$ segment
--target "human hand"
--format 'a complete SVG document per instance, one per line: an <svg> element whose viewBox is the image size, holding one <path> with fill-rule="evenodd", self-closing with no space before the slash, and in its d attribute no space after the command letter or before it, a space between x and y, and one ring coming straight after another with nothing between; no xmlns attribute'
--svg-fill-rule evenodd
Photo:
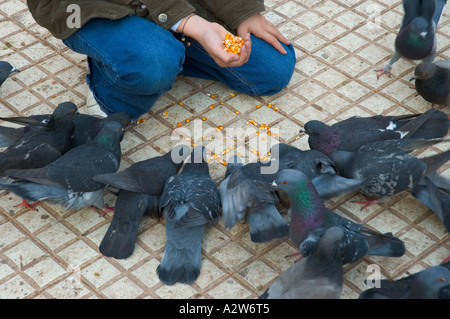
<svg viewBox="0 0 450 319"><path fill-rule="evenodd" d="M255 36L264 40L270 44L282 54L286 54L287 52L280 43L281 42L287 45L290 45L290 41L282 35L280 31L269 21L265 18L262 14L258 13L243 21L237 28L237 35L242 37L244 35L250 33L254 34Z"/></svg>
<svg viewBox="0 0 450 319"><path fill-rule="evenodd" d="M185 24L183 20L180 24L183 29L183 33L197 41L208 53L219 66L224 67L233 67L240 66L247 62L250 56L251 48L251 42L249 33L244 34L240 37L244 40L244 44L241 48L240 54L229 53L224 50L223 42L227 33L229 33L225 28L218 24L210 22L194 14Z"/></svg>

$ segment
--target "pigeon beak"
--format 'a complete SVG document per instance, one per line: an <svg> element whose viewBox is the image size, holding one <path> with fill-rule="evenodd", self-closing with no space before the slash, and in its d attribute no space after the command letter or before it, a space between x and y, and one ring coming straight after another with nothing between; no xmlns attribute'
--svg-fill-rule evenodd
<svg viewBox="0 0 450 319"><path fill-rule="evenodd" d="M419 77L415 75L413 76L409 79L409 83L410 82L413 80L415 80Z"/></svg>
<svg viewBox="0 0 450 319"><path fill-rule="evenodd" d="M17 72L22 72L20 70L14 67L13 67L10 72L12 73Z"/></svg>
<svg viewBox="0 0 450 319"><path fill-rule="evenodd" d="M271 185L272 190L273 189L276 189L278 186L276 182L277 181L273 181Z"/></svg>
<svg viewBox="0 0 450 319"><path fill-rule="evenodd" d="M302 129L301 130L300 128L299 133L306 133L306 130Z"/></svg>

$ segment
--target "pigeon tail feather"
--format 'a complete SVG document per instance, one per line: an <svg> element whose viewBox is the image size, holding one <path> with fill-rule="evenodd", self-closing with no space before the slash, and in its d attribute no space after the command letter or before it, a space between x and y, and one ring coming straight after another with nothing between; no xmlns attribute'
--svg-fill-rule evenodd
<svg viewBox="0 0 450 319"><path fill-rule="evenodd" d="M198 277L200 273L201 261L201 246L204 230L204 226L190 227L180 228L174 231L174 224L170 221L166 221L166 230L167 240L163 258L160 265L157 268L157 272L160 280L167 285L172 285L176 283L182 283L189 284L195 281Z"/></svg>
<svg viewBox="0 0 450 319"><path fill-rule="evenodd" d="M248 213L247 218L249 225L250 230L251 240L256 243L260 243L267 242L274 239L279 239L287 237L289 234L289 227L280 214L274 205L270 205L265 207L259 208L252 208L252 211Z"/></svg>

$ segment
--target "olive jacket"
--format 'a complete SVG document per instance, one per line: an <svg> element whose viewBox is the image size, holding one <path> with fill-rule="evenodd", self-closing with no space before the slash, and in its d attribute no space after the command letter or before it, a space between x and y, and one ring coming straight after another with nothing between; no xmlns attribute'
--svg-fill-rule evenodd
<svg viewBox="0 0 450 319"><path fill-rule="evenodd" d="M28 0L27 5L33 17L39 25L49 30L55 38L63 39L67 38L74 33L87 22L94 18L119 19L131 15L141 16L159 25L165 29L169 29L184 17L191 13L195 13L209 21L219 23L231 31L235 30L240 23L255 14L265 11L264 0L230 0L226 1L204 0L143 0L139 1L133 0Z"/></svg>

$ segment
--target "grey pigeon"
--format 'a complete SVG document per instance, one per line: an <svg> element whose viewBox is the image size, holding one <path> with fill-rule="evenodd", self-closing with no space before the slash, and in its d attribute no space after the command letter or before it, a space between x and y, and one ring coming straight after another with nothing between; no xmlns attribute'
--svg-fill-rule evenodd
<svg viewBox="0 0 450 319"><path fill-rule="evenodd" d="M377 70L377 78L384 74L389 74L393 64L402 57L411 60L422 60L425 62L432 62L436 54L436 34L437 26L446 4L446 0L403 0L403 5L405 13L399 30L395 40L395 48L394 53L389 62L383 69Z"/></svg>
<svg viewBox="0 0 450 319"><path fill-rule="evenodd" d="M269 188L270 183L274 178L274 174L264 174L261 170L271 164L259 162L243 165L240 157L234 156L228 163L224 180L220 184L219 189L222 206L222 216L225 228L230 229L239 221L247 220L250 232L251 240L258 243L265 242L275 239L283 238L288 236L288 225L281 216L275 205L279 203L279 198L277 193ZM265 188L263 183L268 184Z"/></svg>
<svg viewBox="0 0 450 319"><path fill-rule="evenodd" d="M340 245L344 237L344 232L342 228L334 226L325 230L318 243L317 248L311 255L296 262L285 271L258 299L339 299L342 290L343 282L343 266Z"/></svg>
<svg viewBox="0 0 450 319"><path fill-rule="evenodd" d="M16 168L37 168L42 167L55 160L68 150L70 142L74 129L73 119L77 110L76 106L72 104L61 104L53 112L46 124L29 130L20 138L0 153L0 173L3 174L6 170Z"/></svg>
<svg viewBox="0 0 450 319"><path fill-rule="evenodd" d="M105 184L93 180L94 176L104 173L116 172L119 167L121 156L120 142L124 133L121 124L113 121L104 125L94 141L79 146L70 150L54 161L41 168L29 169L10 169L5 172L10 178L0 178L0 189L8 190L28 201L40 201L45 200L66 205L66 210L79 209L89 206L94 206L100 208L104 207L103 195Z"/></svg>
<svg viewBox="0 0 450 319"><path fill-rule="evenodd" d="M166 244L163 258L157 269L158 276L163 283L170 285L177 283L184 283L188 284L194 282L200 274L201 262L201 247L205 226L214 225L219 221L220 195L215 183L210 177L208 165L206 161L206 149L202 146L196 146L192 151L190 160L184 166L180 174L170 177L166 182L160 202L160 207L166 222Z"/></svg>
<svg viewBox="0 0 450 319"><path fill-rule="evenodd" d="M101 128L106 122L115 121L121 123L124 129L128 128L132 123L130 116L126 113L122 112L113 113L104 118L100 118L90 115L77 112L73 117L72 120L74 127L68 148L72 148L93 140L99 132ZM8 146L23 136L26 132L38 129L43 126L47 126L51 115L49 114L40 114L38 115L32 115L28 117L0 117L1 120L21 125L21 127L16 128L0 126L0 146L3 147ZM72 107L76 108L75 104L71 102L63 102L57 106L57 108L66 107Z"/></svg>
<svg viewBox="0 0 450 319"><path fill-rule="evenodd" d="M359 297L361 299L450 299L450 261L436 266L432 266L413 274L398 280L380 280L379 285L381 286L369 289L361 293Z"/></svg>
<svg viewBox="0 0 450 319"><path fill-rule="evenodd" d="M409 138L415 138L432 139L446 136L449 130L450 122L448 115L433 108L423 113L394 116L384 116L380 115L368 117L352 117L333 124L329 125L317 120L312 120L306 123L303 130L308 136L308 142L311 149L317 150L329 155L335 151L356 151L363 145L372 142L386 140Z"/></svg>
<svg viewBox="0 0 450 319"><path fill-rule="evenodd" d="M449 233L450 231L450 191L445 189L439 188L428 176L424 176L423 182L419 183L412 188L411 191L412 196L419 200L422 203L429 207L438 217L446 228Z"/></svg>
<svg viewBox="0 0 450 319"><path fill-rule="evenodd" d="M357 261L366 255L375 255L389 257L399 257L403 255L405 251L404 243L390 233L383 234L375 230L372 230L364 226L339 215L326 207L322 199L307 176L298 170L286 169L279 172L273 183L274 188L285 192L288 194L290 201L289 213L291 217L289 228L289 236L295 246L299 248L300 254L304 257L310 256L316 250L320 239L327 229L334 226L340 227L344 233L344 237L341 242L342 256L343 264L352 263Z"/></svg>
<svg viewBox="0 0 450 319"><path fill-rule="evenodd" d="M181 168L184 160L189 154L190 148L186 145L180 145L164 155L137 162L122 171L114 173L108 173L95 176L94 180L108 185L118 189L117 197L114 210L114 214L110 225L100 244L99 249L103 255L120 259L129 257L133 253L137 236L138 229L143 215L146 214L159 219L159 210L160 198L164 188L167 179L172 176L177 174Z"/></svg>
<svg viewBox="0 0 450 319"><path fill-rule="evenodd" d="M329 198L333 196L352 191L357 189L362 185L362 181L356 179L352 179L340 176L332 159L320 151L312 149L308 150L303 150L288 144L280 143L274 145L271 149L271 158L278 161L274 165L278 166L276 173L283 169L297 169L304 173L311 181L322 198ZM276 176L272 175L270 184Z"/></svg>
<svg viewBox="0 0 450 319"><path fill-rule="evenodd" d="M417 65L415 69L414 75L410 80L415 80L415 88L418 94L424 99L430 103L450 106L450 60L441 60L436 62L424 62Z"/></svg>
<svg viewBox="0 0 450 319"><path fill-rule="evenodd" d="M336 151L330 155L343 176L364 180L364 185L358 190L367 196L379 197L392 196L406 190L409 190L426 176L433 178L436 174L437 169L450 160L450 149L439 154L424 158L418 158L409 153L413 150L430 145L438 142L434 140L410 139L404 139L402 140L390 140L378 142L373 142L362 146L356 152ZM441 177L441 180L448 185L438 185L441 187L450 188L450 184Z"/></svg>
<svg viewBox="0 0 450 319"><path fill-rule="evenodd" d="M16 72L20 72L20 70L14 67L8 62L4 61L0 61L0 88L5 81L11 74Z"/></svg>

